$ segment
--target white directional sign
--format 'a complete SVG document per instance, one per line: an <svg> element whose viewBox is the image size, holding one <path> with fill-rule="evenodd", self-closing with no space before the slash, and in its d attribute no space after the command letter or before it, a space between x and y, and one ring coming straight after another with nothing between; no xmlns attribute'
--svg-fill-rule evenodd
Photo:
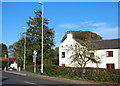
<svg viewBox="0 0 120 86"><path fill-rule="evenodd" d="M37 55L37 51L35 49L33 53L35 55Z"/></svg>

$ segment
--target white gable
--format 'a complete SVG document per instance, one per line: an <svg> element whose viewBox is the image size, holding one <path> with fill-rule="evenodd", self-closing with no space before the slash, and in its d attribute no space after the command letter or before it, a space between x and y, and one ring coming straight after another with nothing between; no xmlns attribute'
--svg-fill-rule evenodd
<svg viewBox="0 0 120 86"><path fill-rule="evenodd" d="M75 43L79 43L75 40L74 39L72 34L67 34L67 38L63 41L59 47L64 46L62 47L74 45Z"/></svg>

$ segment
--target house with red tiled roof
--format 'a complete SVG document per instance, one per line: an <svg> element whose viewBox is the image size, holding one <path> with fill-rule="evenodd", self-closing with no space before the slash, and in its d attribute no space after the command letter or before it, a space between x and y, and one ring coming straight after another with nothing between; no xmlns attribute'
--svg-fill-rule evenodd
<svg viewBox="0 0 120 86"><path fill-rule="evenodd" d="M10 61L14 61L13 62L17 59L15 58L8 58L6 54L4 57L0 57L0 68L3 67L3 68L7 66L9 64L6 64Z"/></svg>
<svg viewBox="0 0 120 86"><path fill-rule="evenodd" d="M8 58L6 58L0 57L0 61L8 61Z"/></svg>
<svg viewBox="0 0 120 86"><path fill-rule="evenodd" d="M15 61L17 59L15 58L8 58L6 54L4 57L0 57L0 61L6 61L10 60Z"/></svg>

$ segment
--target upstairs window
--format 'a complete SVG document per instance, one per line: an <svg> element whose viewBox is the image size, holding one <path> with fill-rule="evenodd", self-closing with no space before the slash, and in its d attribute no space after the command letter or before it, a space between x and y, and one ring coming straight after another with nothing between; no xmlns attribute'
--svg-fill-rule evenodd
<svg viewBox="0 0 120 86"><path fill-rule="evenodd" d="M113 51L107 51L106 54L107 52L107 57L113 57Z"/></svg>
<svg viewBox="0 0 120 86"><path fill-rule="evenodd" d="M90 57L94 57L94 53L90 53Z"/></svg>
<svg viewBox="0 0 120 86"><path fill-rule="evenodd" d="M62 58L65 58L65 52L62 52Z"/></svg>

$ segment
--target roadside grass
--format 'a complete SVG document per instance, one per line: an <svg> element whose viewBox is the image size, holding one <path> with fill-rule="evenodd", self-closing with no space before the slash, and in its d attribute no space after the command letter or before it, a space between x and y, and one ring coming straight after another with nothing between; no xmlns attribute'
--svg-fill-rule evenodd
<svg viewBox="0 0 120 86"><path fill-rule="evenodd" d="M100 81L90 80L78 77L73 77L67 76L57 75L47 74L43 74L39 72L41 71L38 72L28 71L26 72L31 72L31 73L43 75L48 76L60 78L62 78L74 80L79 80L84 81L95 82L103 84L112 84L116 86L120 86L120 84L117 83L105 82Z"/></svg>
<svg viewBox="0 0 120 86"><path fill-rule="evenodd" d="M40 70L36 72L34 72L32 68L30 69L28 69L25 71L37 74L49 76L54 77L64 78L76 80L89 81L86 79L78 77L74 77L66 76L58 75L46 74L40 72Z"/></svg>
<svg viewBox="0 0 120 86"><path fill-rule="evenodd" d="M67 76L57 75L54 77L65 78L69 79L78 80L86 81L88 80L83 78L77 77L73 77ZM52 75L51 74L51 76L52 76Z"/></svg>

